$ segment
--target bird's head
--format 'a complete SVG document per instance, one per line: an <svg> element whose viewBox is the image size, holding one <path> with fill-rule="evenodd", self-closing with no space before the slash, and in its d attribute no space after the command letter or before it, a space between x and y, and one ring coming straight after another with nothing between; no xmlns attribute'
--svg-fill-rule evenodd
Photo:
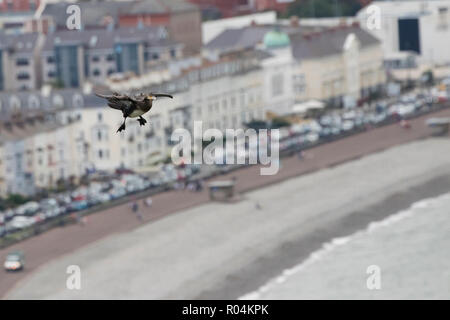
<svg viewBox="0 0 450 320"><path fill-rule="evenodd" d="M150 94L151 95L147 95L144 99L146 101L151 101L156 100L156 97L154 95Z"/></svg>

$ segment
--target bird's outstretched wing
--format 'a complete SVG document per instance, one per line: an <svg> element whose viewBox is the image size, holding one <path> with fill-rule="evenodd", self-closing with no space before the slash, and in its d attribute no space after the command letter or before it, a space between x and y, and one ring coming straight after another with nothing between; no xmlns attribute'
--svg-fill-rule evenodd
<svg viewBox="0 0 450 320"><path fill-rule="evenodd" d="M123 111L124 109L128 108L133 104L134 100L128 96L126 95L115 94L111 95L104 95L96 93L95 93L98 97L106 99L108 102L108 106L114 109L121 110Z"/></svg>

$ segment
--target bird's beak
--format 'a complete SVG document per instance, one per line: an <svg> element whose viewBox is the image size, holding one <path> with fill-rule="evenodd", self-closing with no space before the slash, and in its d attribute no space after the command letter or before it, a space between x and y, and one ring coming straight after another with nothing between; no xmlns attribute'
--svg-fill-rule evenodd
<svg viewBox="0 0 450 320"><path fill-rule="evenodd" d="M154 100L158 99L154 96L152 95L150 95L146 97L150 100Z"/></svg>

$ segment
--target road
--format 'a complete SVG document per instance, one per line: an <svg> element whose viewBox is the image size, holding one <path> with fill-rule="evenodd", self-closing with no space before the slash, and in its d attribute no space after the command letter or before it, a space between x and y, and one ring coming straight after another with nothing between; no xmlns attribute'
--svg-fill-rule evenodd
<svg viewBox="0 0 450 320"><path fill-rule="evenodd" d="M258 166L249 167L214 179L226 179L233 176L237 177L236 192L244 192L272 184L297 176L332 166L397 145L429 136L432 131L425 126L424 120L432 115L430 114L411 120L412 129L408 130L402 128L397 124L374 129L330 143L307 150L307 158L301 161L295 157L283 159L278 174L271 176L260 176ZM72 225L61 228L57 228L35 237L23 241L0 251L0 260L3 261L7 253L12 250L23 250L26 255L26 269L22 272L14 274L0 272L0 296L4 296L17 282L23 279L45 263L60 256L74 251L86 245L112 234L130 231L141 224L131 212L129 204L124 204L89 216L87 226ZM150 222L176 212L208 202L207 192L193 193L186 191L170 191L153 196L153 207L143 211L144 222ZM450 110L444 110L431 114L435 116L450 116Z"/></svg>

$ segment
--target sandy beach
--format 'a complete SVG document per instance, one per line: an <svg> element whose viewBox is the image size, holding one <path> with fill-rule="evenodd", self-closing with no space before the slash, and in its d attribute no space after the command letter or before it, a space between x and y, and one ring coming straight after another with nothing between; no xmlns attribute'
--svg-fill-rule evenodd
<svg viewBox="0 0 450 320"><path fill-rule="evenodd" d="M435 138L410 143L396 147L330 168L295 178L258 190L247 193L242 201L232 204L209 203L174 214L126 233L112 235L42 266L18 285L8 294L7 298L51 299L55 298L168 299L201 298L217 299L226 298L234 299L256 290L286 270L300 263L325 243L336 237L343 237L365 228L370 222L381 220L421 199L450 191L450 141L444 138ZM66 290L66 268L70 265L79 265L82 271L82 290Z"/></svg>
<svg viewBox="0 0 450 320"><path fill-rule="evenodd" d="M319 145L308 150L308 155L302 162L296 157L283 158L280 170L276 175L263 176L259 175L260 166L249 166L232 173L219 176L213 179L226 179L237 178L236 193L245 193L285 181L289 179L328 168L396 146L430 136L432 130L426 126L425 121L431 115L424 115L411 120L411 128L406 130L397 124L393 124L373 129L331 142ZM41 267L54 260L114 234L127 233L143 224L130 213L130 202L96 212L89 216L87 226L81 227L75 224L53 229L22 241L0 250L0 260L4 259L8 252L15 250L20 250L26 253L26 267L24 271L19 273L0 275L0 297L4 297L6 293L18 283L32 274ZM208 202L207 192L194 193L188 192L167 191L154 196L152 208L142 210L144 223L151 223L158 220ZM433 112L433 116L450 116L450 109Z"/></svg>

